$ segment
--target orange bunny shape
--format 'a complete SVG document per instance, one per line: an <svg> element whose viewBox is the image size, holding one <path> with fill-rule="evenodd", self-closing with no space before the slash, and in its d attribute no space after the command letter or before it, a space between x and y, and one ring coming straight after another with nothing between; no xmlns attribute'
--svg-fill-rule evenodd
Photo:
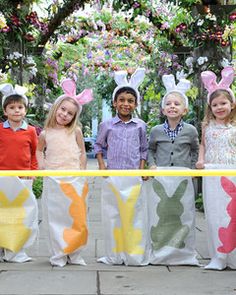
<svg viewBox="0 0 236 295"><path fill-rule="evenodd" d="M72 200L69 211L73 221L72 227L64 230L63 237L68 246L63 249L64 253L68 254L72 253L81 246L86 245L88 236L88 232L86 218L86 202L85 200L87 196L88 192L88 186L87 181L84 185L81 196L78 195L73 185L69 183L61 182L60 186L65 195Z"/></svg>

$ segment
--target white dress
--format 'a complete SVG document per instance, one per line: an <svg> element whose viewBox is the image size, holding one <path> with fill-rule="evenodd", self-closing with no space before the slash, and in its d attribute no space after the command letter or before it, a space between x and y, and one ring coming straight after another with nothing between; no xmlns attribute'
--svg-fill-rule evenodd
<svg viewBox="0 0 236 295"><path fill-rule="evenodd" d="M236 127L230 124L226 125L216 124L215 122L211 122L206 128L205 133L205 163L210 164L222 164L229 165L236 164Z"/></svg>

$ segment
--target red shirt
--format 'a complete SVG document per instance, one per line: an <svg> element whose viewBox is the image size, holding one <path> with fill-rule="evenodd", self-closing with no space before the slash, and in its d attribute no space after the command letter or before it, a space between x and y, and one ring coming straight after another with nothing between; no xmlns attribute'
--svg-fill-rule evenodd
<svg viewBox="0 0 236 295"><path fill-rule="evenodd" d="M35 128L29 125L28 124L27 129L20 129L15 131L10 128L4 128L2 122L0 125L0 170L34 170L38 169L38 166L36 156L36 149L38 140Z"/></svg>

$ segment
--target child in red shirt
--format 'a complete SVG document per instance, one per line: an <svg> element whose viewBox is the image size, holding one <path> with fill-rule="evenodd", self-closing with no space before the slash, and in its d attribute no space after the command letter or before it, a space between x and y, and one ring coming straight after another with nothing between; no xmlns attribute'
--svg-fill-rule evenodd
<svg viewBox="0 0 236 295"><path fill-rule="evenodd" d="M27 111L28 100L24 93L28 90L24 87L16 85L14 89L11 84L0 85L0 90L3 94L2 103L2 107L7 120L0 124L0 170L36 170L38 166L36 158L37 136L35 128L28 125L24 119ZM18 253L14 253L9 249L2 248L2 252L0 244L0 261L2 257L5 261L24 262L30 260L22 248ZM32 187L32 179L20 179L31 191ZM7 210L7 207L4 207L4 203L0 203L0 209ZM33 211L37 213L37 208Z"/></svg>

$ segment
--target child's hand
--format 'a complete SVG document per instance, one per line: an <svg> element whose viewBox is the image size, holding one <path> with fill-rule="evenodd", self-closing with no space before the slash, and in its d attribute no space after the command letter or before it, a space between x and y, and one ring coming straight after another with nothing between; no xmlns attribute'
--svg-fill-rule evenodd
<svg viewBox="0 0 236 295"><path fill-rule="evenodd" d="M142 180L145 181L147 181L149 178L149 176L142 176Z"/></svg>
<svg viewBox="0 0 236 295"><path fill-rule="evenodd" d="M198 161L195 166L196 166L197 169L204 169L205 168L204 161Z"/></svg>
<svg viewBox="0 0 236 295"><path fill-rule="evenodd" d="M151 165L149 169L152 170L156 170L157 168L157 166L156 165L152 165L152 167Z"/></svg>
<svg viewBox="0 0 236 295"><path fill-rule="evenodd" d="M103 164L99 164L99 170L107 170L107 169L106 165L102 163Z"/></svg>

